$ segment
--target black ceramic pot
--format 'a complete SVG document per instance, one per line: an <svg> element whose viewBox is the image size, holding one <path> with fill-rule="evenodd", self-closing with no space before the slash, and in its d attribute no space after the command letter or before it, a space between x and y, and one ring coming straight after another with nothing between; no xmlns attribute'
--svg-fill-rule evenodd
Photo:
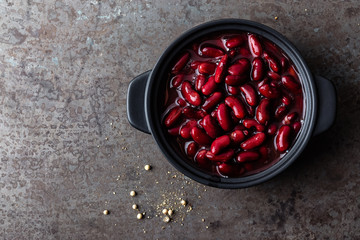
<svg viewBox="0 0 360 240"><path fill-rule="evenodd" d="M284 36L272 29L259 23L246 20L232 19L223 19L205 23L195 27L184 33L173 42L164 52L159 59L153 69L138 76L132 80L128 88L127 105L128 120L132 126L146 133L151 133L163 153L172 165L181 172L192 179L209 186L224 188L242 188L252 186L268 180L286 169L300 154L305 148L311 138L312 137L328 129L334 122L336 107L336 96L335 89L331 82L321 77L317 76L313 77L308 67L299 52ZM190 43L201 37L217 32L226 32L235 30L254 33L262 36L273 42L283 50L292 61L298 71L303 89L304 103L305 110L302 128L297 139L289 151L283 158L273 165L266 169L258 173L248 176L236 178L224 178L206 173L189 164L169 143L167 132L161 124L161 109L169 66L172 61L180 52L185 47Z"/></svg>

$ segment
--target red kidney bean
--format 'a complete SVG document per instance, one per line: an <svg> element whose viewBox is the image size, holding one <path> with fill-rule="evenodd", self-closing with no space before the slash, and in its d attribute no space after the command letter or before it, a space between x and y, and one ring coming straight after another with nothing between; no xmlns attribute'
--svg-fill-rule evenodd
<svg viewBox="0 0 360 240"><path fill-rule="evenodd" d="M241 91L240 91L239 87L236 86L226 85L227 89L228 92L233 95L237 95L240 94Z"/></svg>
<svg viewBox="0 0 360 240"><path fill-rule="evenodd" d="M284 152L289 148L290 144L291 131L291 127L287 125L282 125L284 126L281 126L276 137L276 146L278 151L280 152Z"/></svg>
<svg viewBox="0 0 360 240"><path fill-rule="evenodd" d="M257 94L254 88L249 84L245 84L240 87L240 89L243 93L247 102L250 106L256 106L258 101L257 100Z"/></svg>
<svg viewBox="0 0 360 240"><path fill-rule="evenodd" d="M263 98L260 102L260 103L256 110L256 117L259 123L266 125L270 119L270 100L265 98Z"/></svg>
<svg viewBox="0 0 360 240"><path fill-rule="evenodd" d="M217 170L220 175L227 176L227 177L236 176L243 174L245 170L243 169L245 168L240 168L239 166L232 164L224 163L222 163L217 166Z"/></svg>
<svg viewBox="0 0 360 240"><path fill-rule="evenodd" d="M216 66L216 64L214 63L209 62L205 62L198 65L198 70L200 74L206 74L210 75L214 74Z"/></svg>
<svg viewBox="0 0 360 240"><path fill-rule="evenodd" d="M214 58L219 57L224 55L224 54L223 50L219 49L215 47L205 47L201 49L202 55L205 56Z"/></svg>
<svg viewBox="0 0 360 240"><path fill-rule="evenodd" d="M225 104L223 103L221 103L218 107L216 116L220 126L223 130L227 131L231 130L232 124L232 122L227 108Z"/></svg>
<svg viewBox="0 0 360 240"><path fill-rule="evenodd" d="M282 82L285 87L291 91L294 92L298 91L300 88L300 84L297 82L295 80L292 76L288 75L287 76L283 76L281 79Z"/></svg>
<svg viewBox="0 0 360 240"><path fill-rule="evenodd" d="M270 149L268 147L262 146L259 149L260 157L259 161L263 163L267 162L268 160Z"/></svg>
<svg viewBox="0 0 360 240"><path fill-rule="evenodd" d="M199 151L198 152L195 157L195 159L199 166L205 168L205 169L209 167L210 163L207 159L206 156L207 150L205 149L203 149Z"/></svg>
<svg viewBox="0 0 360 240"><path fill-rule="evenodd" d="M284 118L282 122L285 125L289 125L295 121L298 116L299 115L295 112L290 112L292 113L287 114Z"/></svg>
<svg viewBox="0 0 360 240"><path fill-rule="evenodd" d="M260 158L260 154L258 152L254 151L247 151L243 152L240 152L237 156L236 158L237 162L241 163L255 161L259 159Z"/></svg>
<svg viewBox="0 0 360 240"><path fill-rule="evenodd" d="M172 69L172 73L176 74L177 73L182 70L187 63L190 57L190 54L187 52L186 52L182 54L180 58L176 63Z"/></svg>
<svg viewBox="0 0 360 240"><path fill-rule="evenodd" d="M281 78L281 76L277 73L270 71L268 71L267 76L271 79L277 81L279 81Z"/></svg>
<svg viewBox="0 0 360 240"><path fill-rule="evenodd" d="M268 135L272 136L276 134L277 130L277 126L274 122L273 124L269 125L267 133L268 133Z"/></svg>
<svg viewBox="0 0 360 240"><path fill-rule="evenodd" d="M221 83L223 79L223 75L225 74L225 70L228 60L228 55L224 55L221 59L215 71L215 82L217 83Z"/></svg>
<svg viewBox="0 0 360 240"><path fill-rule="evenodd" d="M276 59L269 53L268 52L264 52L264 58L268 61L269 65L269 67L272 71L277 72L281 71L280 70L280 66Z"/></svg>
<svg viewBox="0 0 360 240"><path fill-rule="evenodd" d="M190 134L194 141L200 145L207 145L211 143L211 138L203 131L205 130L199 129L201 128L195 126L195 127L192 128Z"/></svg>
<svg viewBox="0 0 360 240"><path fill-rule="evenodd" d="M194 70L198 68L199 64L203 63L200 61L193 61L192 63L191 61L190 68Z"/></svg>
<svg viewBox="0 0 360 240"><path fill-rule="evenodd" d="M275 114L275 118L279 119L283 117L286 113L288 110L285 106L280 106L276 109Z"/></svg>
<svg viewBox="0 0 360 240"><path fill-rule="evenodd" d="M249 47L251 52L254 57L260 57L262 53L262 48L261 44L259 40L255 35L251 34L250 34L248 38L249 42Z"/></svg>
<svg viewBox="0 0 360 240"><path fill-rule="evenodd" d="M206 82L206 77L203 75L201 74L197 76L195 80L195 90L197 91L201 91L203 86Z"/></svg>
<svg viewBox="0 0 360 240"><path fill-rule="evenodd" d="M229 149L220 154L214 155L211 151L207 151L206 156L209 160L213 161L226 162L230 160L233 156L235 152L233 149Z"/></svg>
<svg viewBox="0 0 360 240"><path fill-rule="evenodd" d="M171 81L172 83L172 87L175 87L176 88L180 86L183 80L184 76L184 74L179 74L175 76L174 76Z"/></svg>
<svg viewBox="0 0 360 240"><path fill-rule="evenodd" d="M180 129L180 133L181 137L184 137L182 138L187 139L191 137L191 134L190 133L192 128L196 126L197 126L197 122L195 120L191 120L187 122L188 123L183 124L181 128Z"/></svg>
<svg viewBox="0 0 360 240"><path fill-rule="evenodd" d="M173 136L178 136L179 134L179 132L180 126L179 126L172 128L168 129L168 133Z"/></svg>
<svg viewBox="0 0 360 240"><path fill-rule="evenodd" d="M258 56L256 59L255 57L252 63L252 71L251 75L253 80L255 81L259 81L262 80L264 73L264 66L263 62L260 57L259 59Z"/></svg>
<svg viewBox="0 0 360 240"><path fill-rule="evenodd" d="M182 112L185 117L189 119L193 118L195 119L199 119L206 115L206 113L205 113L200 110L196 110L195 108L188 106L183 108Z"/></svg>
<svg viewBox="0 0 360 240"><path fill-rule="evenodd" d="M213 93L216 90L217 86L217 82L216 84L215 79L212 75L211 77L209 77L208 81L203 85L202 89L202 93L205 95L209 95Z"/></svg>
<svg viewBox="0 0 360 240"><path fill-rule="evenodd" d="M250 67L250 64L248 60L244 58L240 59L234 64L232 65L228 68L228 73L231 75L240 75L245 74L249 71Z"/></svg>
<svg viewBox="0 0 360 240"><path fill-rule="evenodd" d="M210 149L211 152L216 155L217 154L221 152L222 150L230 145L231 141L230 137L228 135L224 135L215 139L212 143Z"/></svg>
<svg viewBox="0 0 360 240"><path fill-rule="evenodd" d="M225 78L225 83L228 85L239 85L243 83L248 79L248 76L244 74L245 75L227 75Z"/></svg>
<svg viewBox="0 0 360 240"><path fill-rule="evenodd" d="M214 118L216 118L217 110L216 108L214 111L212 111L210 115Z"/></svg>
<svg viewBox="0 0 360 240"><path fill-rule="evenodd" d="M189 143L187 147L187 151L186 152L189 157L193 158L196 154L198 150L198 145L194 142L190 142L192 143Z"/></svg>
<svg viewBox="0 0 360 240"><path fill-rule="evenodd" d="M207 134L212 138L216 138L218 135L220 131L219 127L217 126L216 121L210 116L212 115L207 115L203 118L202 123L202 125Z"/></svg>
<svg viewBox="0 0 360 240"><path fill-rule="evenodd" d="M205 111L208 111L217 105L222 99L222 93L220 92L214 92L211 96L206 99L202 107Z"/></svg>
<svg viewBox="0 0 360 240"><path fill-rule="evenodd" d="M185 100L181 98L178 98L176 102L177 102L177 104L181 107L185 107L187 104Z"/></svg>
<svg viewBox="0 0 360 240"><path fill-rule="evenodd" d="M238 130L234 130L230 135L230 137L233 143L234 142L236 144L240 144L245 138L245 136L243 132L244 131Z"/></svg>
<svg viewBox="0 0 360 240"><path fill-rule="evenodd" d="M300 130L301 128L301 122L297 121L293 123L292 126L293 129L296 135Z"/></svg>
<svg viewBox="0 0 360 240"><path fill-rule="evenodd" d="M257 130L257 131L262 132L265 130L265 127L256 121L257 120L251 119L247 119L243 120L243 125L248 129L249 129L253 127Z"/></svg>
<svg viewBox="0 0 360 240"><path fill-rule="evenodd" d="M264 133L260 132L252 136L248 139L243 142L242 142L240 146L245 150L250 150L259 146L265 141L266 137L266 135Z"/></svg>
<svg viewBox="0 0 360 240"><path fill-rule="evenodd" d="M280 94L278 90L276 88L272 87L268 84L265 84L261 86L260 85L259 89L258 89L260 93L264 96L268 98L278 98Z"/></svg>
<svg viewBox="0 0 360 240"><path fill-rule="evenodd" d="M177 106L175 107L169 111L169 112L164 122L166 127L170 127L175 123L178 121L181 116L182 110L180 107Z"/></svg>
<svg viewBox="0 0 360 240"><path fill-rule="evenodd" d="M288 68L289 64L287 59L284 57L283 56L280 60L280 62L281 66L284 71Z"/></svg>
<svg viewBox="0 0 360 240"><path fill-rule="evenodd" d="M182 94L186 100L187 101L191 104L197 106L199 106L201 103L201 98L199 94L193 88L191 83L187 81L184 81L182 85L182 86L181 90Z"/></svg>
<svg viewBox="0 0 360 240"><path fill-rule="evenodd" d="M291 97L287 96L283 96L282 98L282 102L286 105L289 106L290 105L292 101Z"/></svg>
<svg viewBox="0 0 360 240"><path fill-rule="evenodd" d="M226 47L230 48L234 48L240 46L244 42L242 37L241 36L238 36L230 38L226 41Z"/></svg>
<svg viewBox="0 0 360 240"><path fill-rule="evenodd" d="M228 55L233 58L236 54L236 51L234 50L230 50L232 51L229 51Z"/></svg>
<svg viewBox="0 0 360 240"><path fill-rule="evenodd" d="M244 118L246 114L245 109L243 104L239 99L234 96L230 96L225 99L225 104L230 107L233 111L234 114L236 118L240 119Z"/></svg>

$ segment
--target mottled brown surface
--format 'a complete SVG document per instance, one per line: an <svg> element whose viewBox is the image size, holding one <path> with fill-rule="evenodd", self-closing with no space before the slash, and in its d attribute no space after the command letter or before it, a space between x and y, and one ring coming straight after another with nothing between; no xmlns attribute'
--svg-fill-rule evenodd
<svg viewBox="0 0 360 240"><path fill-rule="evenodd" d="M224 239L360 239L360 178L359 149L360 63L360 5L358 0L346 1L211 1L91 1L0 0L0 195L0 236L4 239ZM126 118L126 94L128 84L133 77L151 68L167 45L182 32L202 22L226 17L243 18L261 22L283 33L299 48L314 73L323 75L336 85L338 93L338 110L336 124L330 131L314 139L307 151L292 167L276 178L262 185L242 190L223 190L203 186L179 174L162 155L151 136L140 132L130 126ZM173 207L176 212L171 223L164 223L159 216L163 207ZM130 207L137 202L142 212L146 212L145 219L136 220L137 211ZM179 198L187 199L193 210L181 206ZM143 168L145 164L151 164L153 169L147 172ZM134 189L139 194L132 198L128 193ZM104 209L109 209L110 215L102 215Z"/></svg>

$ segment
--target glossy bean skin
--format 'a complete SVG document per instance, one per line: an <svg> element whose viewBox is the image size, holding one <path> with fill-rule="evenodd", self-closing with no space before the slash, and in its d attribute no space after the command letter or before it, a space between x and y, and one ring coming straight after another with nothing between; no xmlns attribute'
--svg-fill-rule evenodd
<svg viewBox="0 0 360 240"><path fill-rule="evenodd" d="M222 162L226 162L228 161L234 156L235 152L233 149L229 149L224 152L220 154L215 155L210 151L207 152L206 155L207 158L212 161Z"/></svg>
<svg viewBox="0 0 360 240"><path fill-rule="evenodd" d="M182 94L186 100L187 101L191 104L197 106L199 106L201 103L201 98L199 94L193 88L190 82L186 81L184 82L183 82L181 90Z"/></svg>
<svg viewBox="0 0 360 240"><path fill-rule="evenodd" d="M239 130L235 130L230 134L230 138L232 142L236 144L240 144L245 138L245 136L243 132L244 131Z"/></svg>
<svg viewBox="0 0 360 240"><path fill-rule="evenodd" d="M247 129L254 128L259 132L261 132L265 131L265 126L264 126L258 122L254 119L245 119L244 121L243 119L243 124Z"/></svg>
<svg viewBox="0 0 360 240"><path fill-rule="evenodd" d="M259 123L265 125L267 124L270 119L270 100L265 98L264 98L260 101L259 105L256 110L256 117Z"/></svg>
<svg viewBox="0 0 360 240"><path fill-rule="evenodd" d="M249 43L249 47L253 56L256 57L260 57L262 53L262 46L258 38L258 37L253 34L252 34L248 36Z"/></svg>
<svg viewBox="0 0 360 240"><path fill-rule="evenodd" d="M209 95L213 93L216 90L217 86L217 82L216 84L215 79L212 75L211 77L209 77L208 81L203 85L202 89L202 93L205 95Z"/></svg>
<svg viewBox="0 0 360 240"><path fill-rule="evenodd" d="M215 74L215 82L217 83L221 83L223 80L224 75L226 70L226 66L228 62L228 55L224 55L221 59L216 69Z"/></svg>
<svg viewBox="0 0 360 240"><path fill-rule="evenodd" d="M216 58L224 55L224 51L220 49L213 47L203 47L201 51L203 56L211 57Z"/></svg>
<svg viewBox="0 0 360 240"><path fill-rule="evenodd" d="M216 155L217 154L222 150L230 145L231 141L230 137L228 135L224 135L215 139L212 143L210 148L212 153Z"/></svg>
<svg viewBox="0 0 360 240"><path fill-rule="evenodd" d="M241 163L255 161L259 159L260 158L260 154L258 152L254 151L247 151L245 152L240 152L237 156L236 161L237 159L237 162Z"/></svg>
<svg viewBox="0 0 360 240"><path fill-rule="evenodd" d="M288 89L293 92L296 92L300 90L301 89L301 85L297 82L295 80L292 76L288 75L281 77L282 84Z"/></svg>
<svg viewBox="0 0 360 240"><path fill-rule="evenodd" d="M242 75L248 72L250 68L250 64L248 60L244 58L240 59L234 64L232 65L228 68L228 73L231 75Z"/></svg>
<svg viewBox="0 0 360 240"><path fill-rule="evenodd" d="M192 142L188 144L187 148L187 152L186 152L189 157L193 158L196 154L198 149L198 145L194 142Z"/></svg>
<svg viewBox="0 0 360 240"><path fill-rule="evenodd" d="M252 78L254 81L258 81L262 80L262 79L264 75L264 66L263 62L260 57L259 59L258 56L256 59L255 57L252 63Z"/></svg>
<svg viewBox="0 0 360 240"><path fill-rule="evenodd" d="M241 143L241 148L245 150L250 150L255 148L259 146L265 141L266 137L267 136L263 133L261 132L252 136L248 139Z"/></svg>
<svg viewBox="0 0 360 240"><path fill-rule="evenodd" d="M202 125L207 134L212 138L215 138L219 135L220 131L219 127L217 126L216 122L212 117L211 115L206 115L203 119L202 121Z"/></svg>
<svg viewBox="0 0 360 240"><path fill-rule="evenodd" d="M184 52L186 53L183 53L172 69L172 73L176 73L175 74L182 70L187 63L190 57L190 54L188 52Z"/></svg>
<svg viewBox="0 0 360 240"><path fill-rule="evenodd" d="M212 63L204 62L205 63L200 63L198 66L198 70L200 74L204 74L211 75L215 72L216 64Z"/></svg>
<svg viewBox="0 0 360 240"><path fill-rule="evenodd" d="M275 72L278 73L280 70L280 66L276 59L269 53L268 52L264 52L264 58L268 61L269 65L269 68Z"/></svg>
<svg viewBox="0 0 360 240"><path fill-rule="evenodd" d="M211 140L210 136L207 135L204 131L205 130L199 129L201 128L195 126L195 127L192 128L190 133L193 140L200 145L206 145L210 144Z"/></svg>
<svg viewBox="0 0 360 240"><path fill-rule="evenodd" d="M291 127L287 125L282 125L284 126L281 126L276 137L276 144L277 150L281 152L285 152L289 148L290 144L291 131Z"/></svg>
<svg viewBox="0 0 360 240"><path fill-rule="evenodd" d="M234 48L239 46L243 44L244 41L242 37L240 36L236 36L234 37L233 37L227 40L225 46L226 44L226 47L230 48Z"/></svg>
<svg viewBox="0 0 360 240"><path fill-rule="evenodd" d="M251 106L256 106L258 102L258 96L254 88L249 84L245 84L241 86L240 89L243 93L245 96L247 103Z"/></svg>
<svg viewBox="0 0 360 240"><path fill-rule="evenodd" d="M202 75L198 75L196 78L195 83L195 90L197 91L201 91L202 89L202 88L206 82L206 78L205 76L201 74Z"/></svg>
<svg viewBox="0 0 360 240"><path fill-rule="evenodd" d="M220 104L217 110L216 115L218 121L220 126L223 130L227 131L231 130L232 126L232 121L229 114L230 114L228 110L226 105L223 103L221 104Z"/></svg>
<svg viewBox="0 0 360 240"><path fill-rule="evenodd" d="M240 119L244 118L246 114L244 106L240 100L233 96L230 96L225 99L225 104L230 107L233 111L234 114L236 118Z"/></svg>
<svg viewBox="0 0 360 240"><path fill-rule="evenodd" d="M220 92L214 92L211 96L206 99L202 107L205 111L209 111L210 110L218 104L222 99L223 94Z"/></svg>
<svg viewBox="0 0 360 240"><path fill-rule="evenodd" d="M248 78L248 76L246 75L227 75L225 78L225 83L228 85L235 86L240 85L245 82Z"/></svg>
<svg viewBox="0 0 360 240"><path fill-rule="evenodd" d="M179 74L175 76L174 77L172 80L172 86L176 88L180 86L183 81L184 75L185 74Z"/></svg>
<svg viewBox="0 0 360 240"><path fill-rule="evenodd" d="M184 137L182 138L187 139L191 137L190 133L192 128L196 126L197 126L197 122L195 120L191 120L189 121L180 128L180 133L181 137Z"/></svg>
<svg viewBox="0 0 360 240"><path fill-rule="evenodd" d="M181 117L182 109L179 107L174 107L174 108L170 110L166 118L165 119L164 124L165 122L166 127L170 127L174 125L179 119Z"/></svg>

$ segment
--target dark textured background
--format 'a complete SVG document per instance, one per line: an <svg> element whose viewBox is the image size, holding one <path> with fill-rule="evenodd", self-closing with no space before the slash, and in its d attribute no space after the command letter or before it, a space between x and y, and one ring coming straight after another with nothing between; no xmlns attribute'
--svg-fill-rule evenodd
<svg viewBox="0 0 360 240"><path fill-rule="evenodd" d="M359 96L360 2L356 0L348 1L164 1L91 1L1 0L0 5L0 204L0 236L4 239L234 239L360 239L360 175ZM314 74L322 74L337 86L338 100L337 122L329 132L315 138L301 158L284 173L265 184L242 190L223 190L203 186L179 174L162 155L151 136L140 132L130 126L126 118L126 91L131 79L152 67L164 49L183 31L206 21L225 17L242 18L261 22L281 32L295 44L304 56ZM162 222L161 210L165 207L176 209L171 223ZM137 211L130 207L137 202L146 219L136 220ZM187 199L192 209L181 207L179 198ZM143 169L145 163L154 166L150 172ZM135 198L128 195L131 189L139 192ZM104 209L109 209L110 215L102 215Z"/></svg>

